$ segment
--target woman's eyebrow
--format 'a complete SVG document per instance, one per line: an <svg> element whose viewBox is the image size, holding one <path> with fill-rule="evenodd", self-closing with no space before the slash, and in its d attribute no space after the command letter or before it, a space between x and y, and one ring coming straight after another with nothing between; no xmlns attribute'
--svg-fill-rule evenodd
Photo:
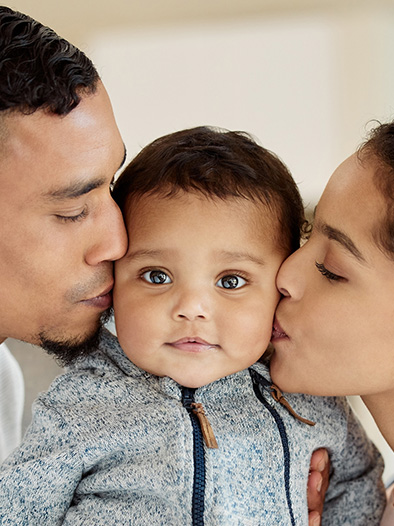
<svg viewBox="0 0 394 526"><path fill-rule="evenodd" d="M336 241L355 257L355 258L361 262L366 263L366 261L360 250L356 246L350 237L342 231L327 224L319 222L315 222L314 228L327 237L328 239Z"/></svg>

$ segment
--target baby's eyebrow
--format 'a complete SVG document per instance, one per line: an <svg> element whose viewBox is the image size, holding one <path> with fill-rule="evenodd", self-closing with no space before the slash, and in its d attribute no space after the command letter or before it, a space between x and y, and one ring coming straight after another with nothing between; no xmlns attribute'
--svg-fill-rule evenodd
<svg viewBox="0 0 394 526"><path fill-rule="evenodd" d="M147 258L151 257L152 258L156 258L164 255L165 252L161 250L145 249L139 249L141 250L136 250L129 253L124 257L127 259L133 260Z"/></svg>
<svg viewBox="0 0 394 526"><path fill-rule="evenodd" d="M221 251L217 253L217 254L220 259L224 259L230 262L237 261L250 261L261 266L265 266L265 261L247 252L239 251ZM148 258L158 258L163 257L170 254L171 251L167 250L141 249L139 250L132 251L126 255L126 259L134 260Z"/></svg>
<svg viewBox="0 0 394 526"><path fill-rule="evenodd" d="M261 266L265 266L265 261L262 259L253 255L248 252L236 251L237 252L227 251L221 251L219 254L220 257L224 259L228 259L230 261L250 261L257 264Z"/></svg>

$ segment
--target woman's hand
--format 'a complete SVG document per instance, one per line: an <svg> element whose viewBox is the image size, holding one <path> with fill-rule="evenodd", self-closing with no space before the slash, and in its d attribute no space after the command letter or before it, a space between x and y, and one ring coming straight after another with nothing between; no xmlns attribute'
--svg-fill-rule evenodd
<svg viewBox="0 0 394 526"><path fill-rule="evenodd" d="M308 526L320 526L325 497L326 492L329 484L329 477L330 463L327 451L326 449L318 449L313 454L311 460L307 491L309 516Z"/></svg>
<svg viewBox="0 0 394 526"><path fill-rule="evenodd" d="M387 490L387 505L380 524L382 526L393 526L394 524L394 484L392 484Z"/></svg>

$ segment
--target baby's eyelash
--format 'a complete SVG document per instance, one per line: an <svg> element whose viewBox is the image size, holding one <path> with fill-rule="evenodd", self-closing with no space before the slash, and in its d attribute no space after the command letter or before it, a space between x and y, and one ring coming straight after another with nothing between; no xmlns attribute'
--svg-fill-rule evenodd
<svg viewBox="0 0 394 526"><path fill-rule="evenodd" d="M329 280L336 281L340 280L341 278L341 276L339 276L330 271L321 263L318 263L316 260L315 265L316 267L319 272L325 277Z"/></svg>

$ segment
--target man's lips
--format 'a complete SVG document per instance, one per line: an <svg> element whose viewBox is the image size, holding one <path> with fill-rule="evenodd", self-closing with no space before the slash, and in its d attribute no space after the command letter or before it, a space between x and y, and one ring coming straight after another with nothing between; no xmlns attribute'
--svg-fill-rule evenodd
<svg viewBox="0 0 394 526"><path fill-rule="evenodd" d="M278 340L276 339L288 338L287 334L286 333L282 328L277 319L275 318L273 325L271 341Z"/></svg>
<svg viewBox="0 0 394 526"><path fill-rule="evenodd" d="M171 346L182 351L198 353L219 348L219 346L215 344L210 343L198 337L186 337L170 343L168 344Z"/></svg>
<svg viewBox="0 0 394 526"><path fill-rule="evenodd" d="M112 295L113 283L108 286L101 292L96 296L86 299L82 300L81 303L98 308L102 310L108 309L112 304Z"/></svg>

